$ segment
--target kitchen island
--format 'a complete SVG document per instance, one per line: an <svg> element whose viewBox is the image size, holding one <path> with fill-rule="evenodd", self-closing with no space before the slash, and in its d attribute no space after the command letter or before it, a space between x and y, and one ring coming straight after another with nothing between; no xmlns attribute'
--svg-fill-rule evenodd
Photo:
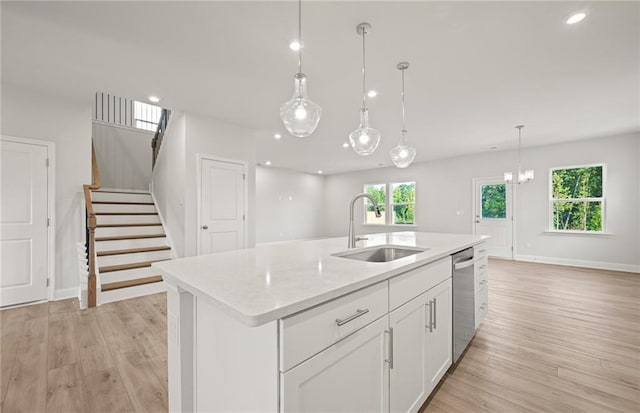
<svg viewBox="0 0 640 413"><path fill-rule="evenodd" d="M338 238L268 245L216 254L154 263L168 285L168 321L169 402L171 411L416 411L451 365L452 300L451 290L452 254L470 247L476 249L478 258L487 252L481 236L408 232L370 235L354 249L346 249L347 238ZM391 246L410 255L384 262L370 262L345 256L356 251L375 251L382 246Z"/></svg>

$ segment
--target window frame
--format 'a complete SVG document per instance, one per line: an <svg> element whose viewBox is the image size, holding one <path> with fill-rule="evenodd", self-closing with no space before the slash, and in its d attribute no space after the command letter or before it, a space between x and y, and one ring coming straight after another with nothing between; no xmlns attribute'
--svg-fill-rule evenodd
<svg viewBox="0 0 640 413"><path fill-rule="evenodd" d="M587 164L582 164L566 166L549 167L548 184L548 201L549 213L548 220L549 226L547 232L565 234L589 234L598 235L607 234L606 229L606 206L607 168L605 163L591 163ZM594 167L602 167L602 197L570 198L553 198L553 172L559 170L586 168L591 168ZM597 231L579 230L568 230L556 229L553 224L554 212L554 205L556 201L569 202L581 202L585 203L592 202L600 202L601 206L601 230Z"/></svg>
<svg viewBox="0 0 640 413"><path fill-rule="evenodd" d="M384 209L384 215L385 223L375 223L367 222L367 210L366 206L368 201L367 197L363 199L363 218L362 225L379 226L409 227L413 227L417 226L417 209L416 211L417 199L412 203L393 203L391 189L393 185L412 183L414 184L416 193L417 195L417 182L409 180L409 181L384 182L370 183L365 183L363 186L363 193L368 193L366 188L373 186L384 186L385 190L385 204L383 205ZM393 223L393 205L414 205L414 222L411 224L401 224Z"/></svg>

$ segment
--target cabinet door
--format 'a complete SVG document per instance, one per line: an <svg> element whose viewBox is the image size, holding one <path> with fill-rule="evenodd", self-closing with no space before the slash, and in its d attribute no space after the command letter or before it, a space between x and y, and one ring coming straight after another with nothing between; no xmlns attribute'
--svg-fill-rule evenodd
<svg viewBox="0 0 640 413"><path fill-rule="evenodd" d="M393 363L390 369L390 412L416 412L427 398L429 387L426 370L427 362L426 357L427 293L423 294L406 303L390 313L389 322L393 337L392 356Z"/></svg>
<svg viewBox="0 0 640 413"><path fill-rule="evenodd" d="M389 407L389 369L387 359L389 343L388 324L388 317L385 316L359 331L328 348L315 356L281 375L281 412L387 412Z"/></svg>
<svg viewBox="0 0 640 413"><path fill-rule="evenodd" d="M452 363L452 282L450 278L448 280L431 289L427 293L428 318L427 323L431 322L431 328L428 328L426 345L427 347L427 370L428 394L432 391L444 375Z"/></svg>

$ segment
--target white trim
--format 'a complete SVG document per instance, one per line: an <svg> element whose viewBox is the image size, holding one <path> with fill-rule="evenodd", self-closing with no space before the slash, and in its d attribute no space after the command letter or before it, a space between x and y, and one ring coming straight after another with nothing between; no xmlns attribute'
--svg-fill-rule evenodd
<svg viewBox="0 0 640 413"><path fill-rule="evenodd" d="M152 190L150 194L154 203L154 207L157 213L163 227L163 230L166 236L168 245L171 249L170 256L171 254L172 259L178 258L176 254L177 252L174 245L172 238L169 232L167 227L166 222L160 210L157 205L158 205L156 198Z"/></svg>
<svg viewBox="0 0 640 413"><path fill-rule="evenodd" d="M55 256L56 250L55 246L56 232L56 212L55 208L56 202L56 176L55 172L56 168L56 161L55 142L37 139L24 138L6 135L0 135L0 140L19 143L43 146L47 147L48 170L47 171L47 213L49 221L48 232L48 249L47 254L48 258L48 272L47 276L49 280L48 290L47 295L49 300L54 300L55 282Z"/></svg>
<svg viewBox="0 0 640 413"><path fill-rule="evenodd" d="M49 301L55 301L67 299L72 298L78 298L79 296L79 286L75 286L77 287L73 287L56 290L53 293L53 298Z"/></svg>
<svg viewBox="0 0 640 413"><path fill-rule="evenodd" d="M243 213L245 218L243 221L244 238L242 248L247 248L248 242L248 199L249 195L248 186L248 162L246 161L224 158L206 154L198 153L196 155L196 181L197 225L196 231L197 233L197 244L196 249L197 255L201 255L201 250L202 244L200 227L201 229L201 179L202 173L201 168L203 159L212 160L212 161L229 163L241 165L243 168L244 180L243 178L244 194Z"/></svg>
<svg viewBox="0 0 640 413"><path fill-rule="evenodd" d="M612 236L614 233L599 231L587 231L565 230L545 230L542 234L561 235L567 235L590 236Z"/></svg>
<svg viewBox="0 0 640 413"><path fill-rule="evenodd" d="M529 255L520 255L515 257L517 261L542 263L566 266L582 267L586 268L610 270L615 271L622 271L636 273L640 273L640 265L595 261L568 259L552 257L545 257Z"/></svg>

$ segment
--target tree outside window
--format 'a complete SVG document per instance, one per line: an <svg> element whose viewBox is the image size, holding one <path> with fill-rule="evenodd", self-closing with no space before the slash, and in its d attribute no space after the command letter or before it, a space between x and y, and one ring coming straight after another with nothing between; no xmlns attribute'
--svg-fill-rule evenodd
<svg viewBox="0 0 640 413"><path fill-rule="evenodd" d="M551 199L551 229L555 231L569 231L602 232L604 228L604 165L588 165L579 167L559 168L553 168L550 175Z"/></svg>

